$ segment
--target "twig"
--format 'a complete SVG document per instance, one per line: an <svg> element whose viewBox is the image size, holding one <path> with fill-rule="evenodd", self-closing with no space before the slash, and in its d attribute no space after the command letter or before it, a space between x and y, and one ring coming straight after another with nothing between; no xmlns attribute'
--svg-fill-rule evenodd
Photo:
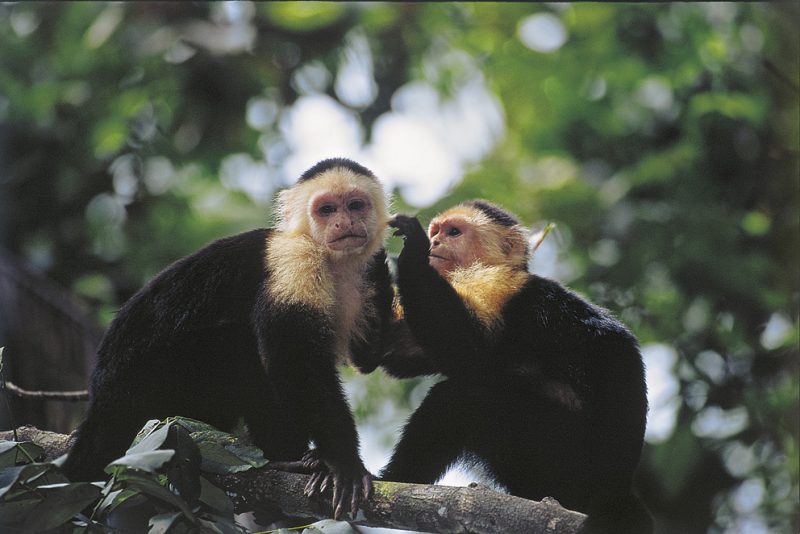
<svg viewBox="0 0 800 534"><path fill-rule="evenodd" d="M3 388L10 393L18 397L32 399L57 400L74 402L79 401L84 401L89 399L89 394L87 390L69 391L36 391L26 390L9 381L3 381Z"/></svg>

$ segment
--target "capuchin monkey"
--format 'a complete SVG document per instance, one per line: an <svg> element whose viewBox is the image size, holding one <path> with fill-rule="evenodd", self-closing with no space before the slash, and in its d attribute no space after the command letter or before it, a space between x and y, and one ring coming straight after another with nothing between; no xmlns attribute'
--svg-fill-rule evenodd
<svg viewBox="0 0 800 534"><path fill-rule="evenodd" d="M408 422L390 460L379 476L384 480L432 484L463 455L479 460L493 477L513 495L536 500L552 496L568 509L588 513L586 531L609 533L651 533L652 518L631 491L632 479L643 445L647 406L643 365L636 339L619 321L556 282L528 273L528 241L516 218L495 205L479 200L463 203L433 218L427 235L416 218L398 215L389 223L406 242L398 260L397 280L403 319L394 325L395 343L385 355L382 365L393 376L402 377L439 373L447 378L434 386Z"/></svg>
<svg viewBox="0 0 800 534"><path fill-rule="evenodd" d="M221 239L167 267L123 305L101 342L90 386L91 399L86 418L63 468L71 480L100 480L105 466L124 452L145 421L179 415L198 419L228 431L243 417L252 439L268 459L289 463L310 459L324 475L306 489L310 496L332 487L334 516L338 519L348 510L355 514L362 500L372 495L372 478L360 459L358 434L337 373L337 363L349 362L366 373L378 366L391 315L392 288L382 244L388 218L386 194L372 172L348 159L327 159L305 172L296 185L278 194L279 223L275 229L259 229ZM311 439L317 447L307 454Z"/></svg>

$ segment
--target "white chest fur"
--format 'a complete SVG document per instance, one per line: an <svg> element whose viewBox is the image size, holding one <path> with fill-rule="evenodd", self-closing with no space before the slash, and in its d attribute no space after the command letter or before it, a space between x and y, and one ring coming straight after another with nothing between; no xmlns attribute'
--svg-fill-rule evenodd
<svg viewBox="0 0 800 534"><path fill-rule="evenodd" d="M373 290L364 280L368 262L357 256L332 259L307 236L290 236L277 232L270 240L267 250L267 264L271 266L271 278L268 290L274 299L285 303L305 306L324 314L334 331L334 350L340 363L350 359L350 340L362 338L367 317L372 315L370 304Z"/></svg>
<svg viewBox="0 0 800 534"><path fill-rule="evenodd" d="M336 289L335 307L332 314L335 322L336 338L336 344L335 348L338 361L344 363L350 360L350 342L363 336L365 318L369 315L365 313L371 294L371 290L364 282L362 270L350 268L340 272L334 269L333 276Z"/></svg>

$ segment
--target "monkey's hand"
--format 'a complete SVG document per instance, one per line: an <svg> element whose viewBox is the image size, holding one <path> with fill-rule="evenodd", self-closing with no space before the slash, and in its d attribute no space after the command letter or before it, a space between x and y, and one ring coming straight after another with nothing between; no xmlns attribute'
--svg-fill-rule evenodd
<svg viewBox="0 0 800 534"><path fill-rule="evenodd" d="M294 473L310 475L322 469L327 469L324 464L320 454L314 449L309 449L304 454L300 460L292 461L270 461L268 465L272 469Z"/></svg>
<svg viewBox="0 0 800 534"><path fill-rule="evenodd" d="M393 235L405 238L405 245L400 255L401 258L425 258L426 262L430 248L430 242L425 231L417 218L400 214L398 214L391 219L388 224L396 230Z"/></svg>
<svg viewBox="0 0 800 534"><path fill-rule="evenodd" d="M341 467L334 463L325 461L317 451L312 448L303 457L302 462L313 470L311 477L304 490L305 496L312 497L323 494L332 489L333 494L331 502L335 520L340 520L345 512L349 510L354 519L361 503L368 500L372 497L374 490L372 481L373 477L359 461L357 466L346 468Z"/></svg>

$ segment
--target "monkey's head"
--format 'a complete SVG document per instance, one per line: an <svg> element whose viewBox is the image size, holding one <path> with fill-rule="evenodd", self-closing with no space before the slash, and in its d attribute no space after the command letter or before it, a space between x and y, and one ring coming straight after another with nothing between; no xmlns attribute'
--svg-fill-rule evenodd
<svg viewBox="0 0 800 534"><path fill-rule="evenodd" d="M528 245L526 233L519 223L516 217L495 205L482 200L464 202L437 215L430 223L428 232L431 243L429 262L440 274L445 275L458 268L465 268L479 262L485 265L502 265L525 271L528 263Z"/></svg>
<svg viewBox="0 0 800 534"><path fill-rule="evenodd" d="M294 187L282 191L278 197L279 229L294 235L306 234L331 255L333 259L357 256L371 256L380 248L388 219L387 196L374 174L363 166L344 158L334 158L321 161L304 173Z"/></svg>

